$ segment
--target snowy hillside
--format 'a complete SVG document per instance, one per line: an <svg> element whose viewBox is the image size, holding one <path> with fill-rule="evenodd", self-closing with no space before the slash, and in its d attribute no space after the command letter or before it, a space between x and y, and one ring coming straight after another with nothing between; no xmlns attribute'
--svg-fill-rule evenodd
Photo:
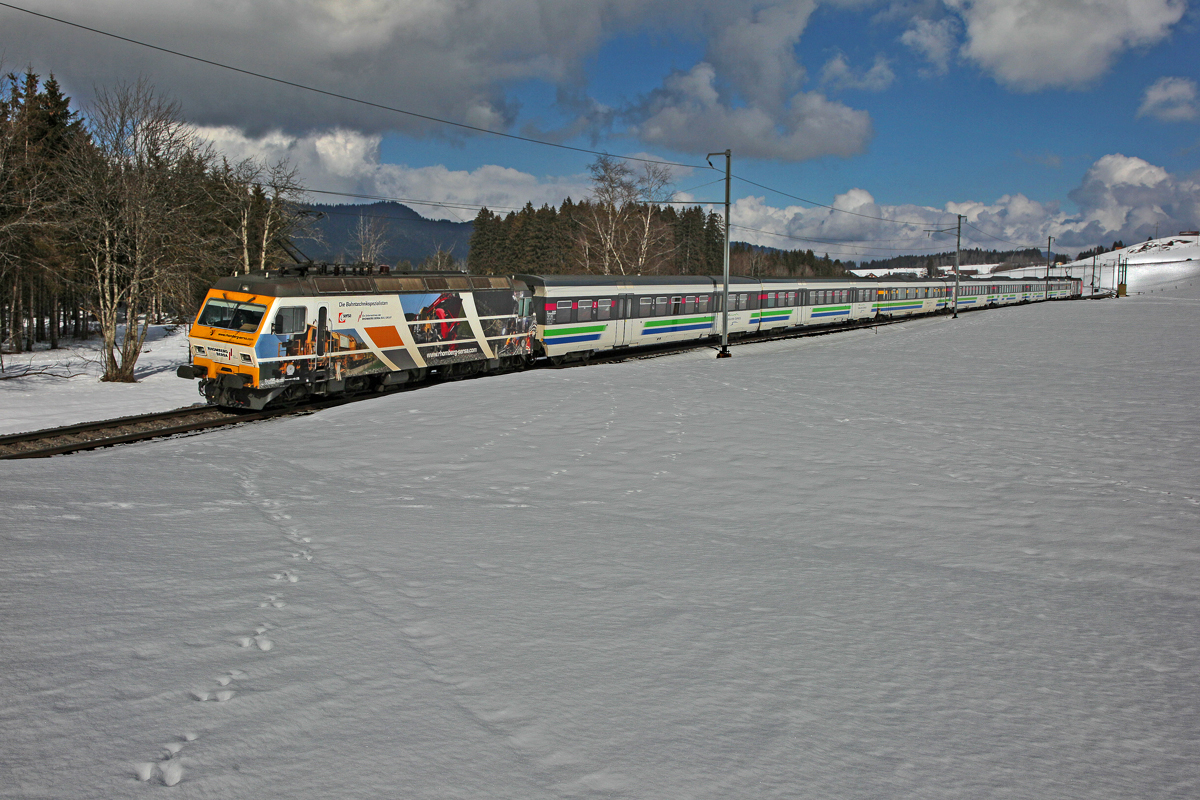
<svg viewBox="0 0 1200 800"><path fill-rule="evenodd" d="M1118 259L1128 261L1127 286L1130 292L1159 292L1168 290L1200 271L1200 238L1193 236L1176 236L1158 239L1106 253L1094 259L1089 258L1064 265L1055 265L1051 271L1052 276L1068 275L1084 280L1084 294L1093 291L1112 290L1116 283ZM1001 276L1042 278L1047 274L1045 264L995 273Z"/></svg>
<svg viewBox="0 0 1200 800"><path fill-rule="evenodd" d="M1097 257L1097 262L1115 262L1118 257L1127 261L1131 266L1196 261L1200 261L1200 237L1190 235L1168 237L1152 240L1107 253ZM1076 266L1090 265L1091 259L1075 262Z"/></svg>
<svg viewBox="0 0 1200 800"><path fill-rule="evenodd" d="M514 375L442 385L298 418L53 460L0 462L0 620L0 797L139 798L838 798L1184 798L1200 794L1200 550L1200 409L1193 400L1200 389L1200 279L1193 273L1167 292L1116 300L1017 307L796 342L738 347L722 362L708 352L635 363Z"/></svg>

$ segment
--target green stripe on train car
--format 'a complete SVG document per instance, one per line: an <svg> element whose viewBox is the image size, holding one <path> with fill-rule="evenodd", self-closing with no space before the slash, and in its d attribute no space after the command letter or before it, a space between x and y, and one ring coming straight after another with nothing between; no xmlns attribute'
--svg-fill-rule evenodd
<svg viewBox="0 0 1200 800"><path fill-rule="evenodd" d="M607 324L599 325L565 328L560 328L556 327L552 329L546 328L543 334L554 336L562 336L602 332L606 330L608 326Z"/></svg>
<svg viewBox="0 0 1200 800"><path fill-rule="evenodd" d="M714 316L704 316L685 318L672 318L647 321L644 325L645 328L650 328L690 324L709 323L713 322Z"/></svg>

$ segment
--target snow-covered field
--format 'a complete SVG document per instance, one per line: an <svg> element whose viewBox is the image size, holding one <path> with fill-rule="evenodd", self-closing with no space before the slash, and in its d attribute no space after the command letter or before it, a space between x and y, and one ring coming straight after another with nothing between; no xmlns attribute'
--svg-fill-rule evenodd
<svg viewBox="0 0 1200 800"><path fill-rule="evenodd" d="M0 797L425 798L1180 798L1200 796L1200 372L1200 275L1151 296L1001 309L797 342L739 347L723 362L706 353L620 365L531 373L442 385L294 419L82 455L0 464L0 698ZM29 389L56 403L64 388Z"/></svg>
<svg viewBox="0 0 1200 800"><path fill-rule="evenodd" d="M99 336L82 343L68 341L58 350L37 349L34 353L4 354L6 374L16 374L28 369L46 371L42 374L16 379L0 380L0 434L28 431L74 423L95 421L129 415L164 411L203 402L196 389L196 382L183 380L176 376L176 367L188 361L186 329L155 326L150 329L136 368L137 384L105 383L98 380L103 371L99 358Z"/></svg>

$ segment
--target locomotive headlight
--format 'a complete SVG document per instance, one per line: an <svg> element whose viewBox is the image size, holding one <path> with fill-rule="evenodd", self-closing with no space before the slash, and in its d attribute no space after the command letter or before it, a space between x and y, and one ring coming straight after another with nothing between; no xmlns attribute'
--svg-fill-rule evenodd
<svg viewBox="0 0 1200 800"><path fill-rule="evenodd" d="M248 364L252 363L252 359L250 355L246 353L242 353L240 356L241 361Z"/></svg>
<svg viewBox="0 0 1200 800"><path fill-rule="evenodd" d="M194 347L194 352L198 355L204 355L206 351L204 346L196 345Z"/></svg>

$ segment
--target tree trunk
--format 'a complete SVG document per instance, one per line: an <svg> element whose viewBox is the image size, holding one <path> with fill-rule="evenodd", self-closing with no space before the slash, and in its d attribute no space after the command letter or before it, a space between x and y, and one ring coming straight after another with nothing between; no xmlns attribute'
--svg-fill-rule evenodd
<svg viewBox="0 0 1200 800"><path fill-rule="evenodd" d="M25 352L31 352L34 350L35 322L35 315L34 294L32 284L30 284L28 292L27 313L27 325L24 348Z"/></svg>
<svg viewBox="0 0 1200 800"><path fill-rule="evenodd" d="M60 322L59 315L60 313L59 300L57 292L52 292L50 301L49 330L50 349L55 350L59 348L59 334Z"/></svg>

